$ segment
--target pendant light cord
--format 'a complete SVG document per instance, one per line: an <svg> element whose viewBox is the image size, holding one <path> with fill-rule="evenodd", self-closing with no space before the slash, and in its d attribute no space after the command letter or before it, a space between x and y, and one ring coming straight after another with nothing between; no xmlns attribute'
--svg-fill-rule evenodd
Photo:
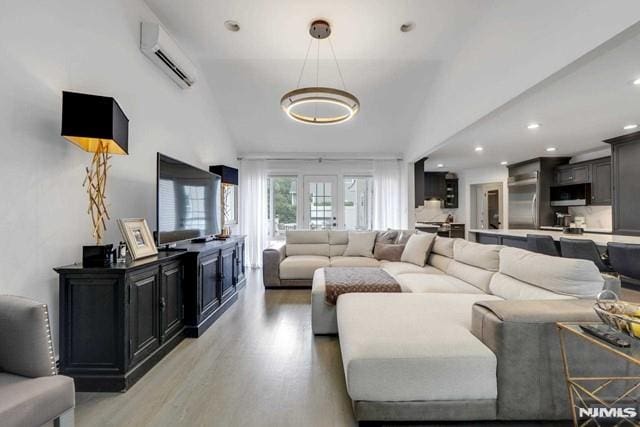
<svg viewBox="0 0 640 427"><path fill-rule="evenodd" d="M335 54L334 48L330 38L328 38L329 43L331 50L338 72L340 78L343 86L343 90L347 91L347 89L343 75Z"/></svg>
<svg viewBox="0 0 640 427"><path fill-rule="evenodd" d="M300 72L296 88L300 88L300 86L303 75L306 65L310 51L313 40L312 38L309 42L308 46L304 60L302 68Z"/></svg>

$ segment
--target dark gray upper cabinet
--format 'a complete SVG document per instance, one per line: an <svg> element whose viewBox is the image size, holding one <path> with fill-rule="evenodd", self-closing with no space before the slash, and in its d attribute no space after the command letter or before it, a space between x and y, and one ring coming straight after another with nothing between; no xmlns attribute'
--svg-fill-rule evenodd
<svg viewBox="0 0 640 427"><path fill-rule="evenodd" d="M425 182L424 175L424 164L426 159L426 157L414 163L414 187L415 207L417 208L424 205L424 186Z"/></svg>
<svg viewBox="0 0 640 427"><path fill-rule="evenodd" d="M564 185L582 183L587 183L591 181L591 163L581 163L579 164L569 164L556 167L555 176L555 185Z"/></svg>
<svg viewBox="0 0 640 427"><path fill-rule="evenodd" d="M445 200L447 192L446 177L446 172L424 172L424 200Z"/></svg>
<svg viewBox="0 0 640 427"><path fill-rule="evenodd" d="M611 179L612 175L612 169L611 158L607 157L593 162L591 168L592 178L591 183L591 205L612 205L612 183Z"/></svg>
<svg viewBox="0 0 640 427"><path fill-rule="evenodd" d="M612 152L613 224L614 234L640 235L640 193L640 131L634 133L603 141L612 145Z"/></svg>

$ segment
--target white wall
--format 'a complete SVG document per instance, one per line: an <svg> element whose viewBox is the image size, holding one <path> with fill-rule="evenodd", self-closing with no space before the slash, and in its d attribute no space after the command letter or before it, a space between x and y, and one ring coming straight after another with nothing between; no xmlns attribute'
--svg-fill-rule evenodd
<svg viewBox="0 0 640 427"><path fill-rule="evenodd" d="M503 183L502 200L502 208L503 228L508 228L508 169L505 167L492 167L486 168L470 169L456 172L459 178L459 206L456 218L456 222L464 222L469 230L471 222L471 211L473 204L470 197L475 197L475 193L471 189L471 185L491 183Z"/></svg>
<svg viewBox="0 0 640 427"><path fill-rule="evenodd" d="M54 2L25 1L3 2L0 18L0 56L4 59L0 71L0 143L3 149L0 164L0 181L2 185L0 234L3 238L0 260L0 293L23 295L49 304L55 332L57 328L58 297L57 276L51 268L81 260L81 245L93 243L86 211L88 202L82 185L84 170L91 157L60 136L61 92L67 90L114 96L130 120L129 137L129 156L113 156L107 192L112 220L108 224L106 243L121 240L114 219L121 217L145 217L155 229L155 153L159 151L201 167L216 163L234 164L236 154L203 75L193 88L182 91L139 51L139 25L142 20L156 21L155 17L141 0L62 0Z"/></svg>

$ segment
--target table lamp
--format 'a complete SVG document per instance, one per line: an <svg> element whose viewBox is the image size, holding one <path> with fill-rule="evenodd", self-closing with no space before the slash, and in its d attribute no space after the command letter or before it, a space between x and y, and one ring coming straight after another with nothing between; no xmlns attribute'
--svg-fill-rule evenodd
<svg viewBox="0 0 640 427"><path fill-rule="evenodd" d="M106 221L110 219L107 208L106 199L106 186L111 154L128 155L128 119L113 98L65 91L63 95L62 108L62 136L82 149L93 154L90 166L86 167L86 176L83 183L89 197L87 213L91 216L92 234L96 242L96 246L83 246L83 266L88 267L110 266L112 245L103 245L102 241L106 227Z"/></svg>

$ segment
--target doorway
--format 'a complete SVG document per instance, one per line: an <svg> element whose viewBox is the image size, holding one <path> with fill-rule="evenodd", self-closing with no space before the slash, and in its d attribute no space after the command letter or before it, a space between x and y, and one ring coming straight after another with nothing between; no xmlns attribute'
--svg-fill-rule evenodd
<svg viewBox="0 0 640 427"><path fill-rule="evenodd" d="M473 184L470 187L470 224L472 229L503 229L503 184L500 182L493 183Z"/></svg>
<svg viewBox="0 0 640 427"><path fill-rule="evenodd" d="M312 230L329 230L337 227L337 176L304 176L304 220L306 228Z"/></svg>

